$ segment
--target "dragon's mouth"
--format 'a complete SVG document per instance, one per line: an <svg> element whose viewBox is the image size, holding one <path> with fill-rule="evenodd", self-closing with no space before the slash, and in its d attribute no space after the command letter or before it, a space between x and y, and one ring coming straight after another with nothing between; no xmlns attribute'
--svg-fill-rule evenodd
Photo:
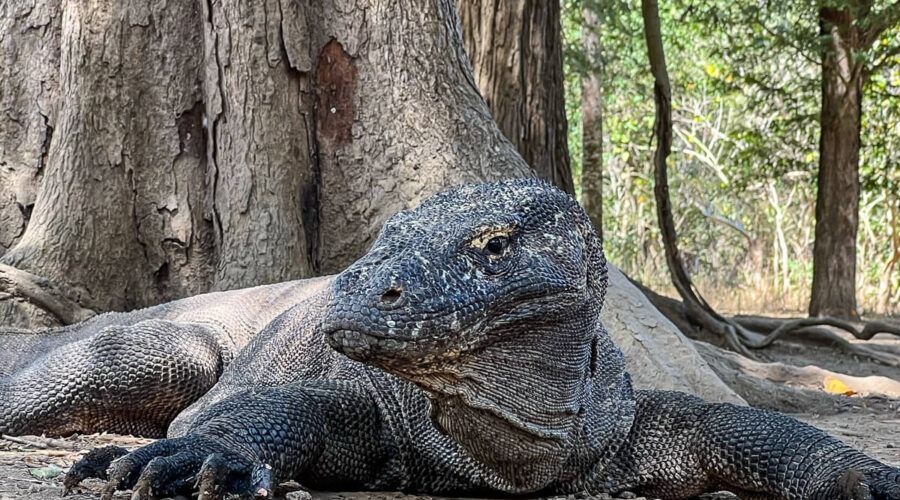
<svg viewBox="0 0 900 500"><path fill-rule="evenodd" d="M331 328L326 327L323 332L327 344L333 349L351 359L377 367L413 382L417 382L421 377L432 375L447 363L453 363L466 354L470 354L481 350L485 344L493 343L499 337L485 336L489 340L475 343L465 341L465 332L483 331L485 325L483 320L476 319L450 331L439 330L434 332L419 331L414 335L406 331L401 335L381 329L367 328L367 325L356 325L343 322Z"/></svg>
<svg viewBox="0 0 900 500"><path fill-rule="evenodd" d="M331 347L352 359L363 362L368 362L374 360L382 355L403 350L408 344L407 340L373 334L354 329L341 328L325 332L326 340Z"/></svg>

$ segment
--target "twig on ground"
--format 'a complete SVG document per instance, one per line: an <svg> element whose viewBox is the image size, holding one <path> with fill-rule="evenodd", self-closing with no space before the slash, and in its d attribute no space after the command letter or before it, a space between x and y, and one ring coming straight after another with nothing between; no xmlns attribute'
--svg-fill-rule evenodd
<svg viewBox="0 0 900 500"><path fill-rule="evenodd" d="M0 437L1 438L8 441L28 446L35 448L46 449L49 447L48 444L41 442L23 439L23 438L16 437L3 434Z"/></svg>

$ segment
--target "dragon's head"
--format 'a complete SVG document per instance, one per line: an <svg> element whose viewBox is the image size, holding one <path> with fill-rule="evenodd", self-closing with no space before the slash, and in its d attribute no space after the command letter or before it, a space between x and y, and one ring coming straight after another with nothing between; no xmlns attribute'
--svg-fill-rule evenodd
<svg viewBox="0 0 900 500"><path fill-rule="evenodd" d="M522 179L481 185L463 185L435 195L414 209L401 212L389 219L369 252L334 280L324 328L329 344L344 354L415 383L431 397L433 423L459 441L467 451L497 474L497 486L508 491L534 491L555 480L584 425L584 407L602 403L619 413L618 400L630 401L630 391L621 354L600 326L598 317L607 284L606 262L600 242L586 214L573 198L540 180Z"/></svg>

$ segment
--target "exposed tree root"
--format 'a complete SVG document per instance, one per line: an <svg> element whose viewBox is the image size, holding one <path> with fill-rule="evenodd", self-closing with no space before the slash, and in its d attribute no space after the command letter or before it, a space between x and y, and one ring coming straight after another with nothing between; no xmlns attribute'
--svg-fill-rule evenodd
<svg viewBox="0 0 900 500"><path fill-rule="evenodd" d="M815 326L830 326L844 330L861 340L869 340L878 333L888 333L900 336L900 327L881 322L856 323L831 317L784 319L754 316L735 316L734 320L746 327L754 330L770 332L760 342L747 342L747 346L753 348L761 348L766 347L779 338L792 331Z"/></svg>
<svg viewBox="0 0 900 500"><path fill-rule="evenodd" d="M877 376L865 377L854 377L813 366L798 367L781 363L760 363L704 342L695 342L695 347L721 379L754 406L786 412L795 412L827 414L837 413L851 406L858 406L862 403L872 406L881 402L889 404L900 396L900 383L889 378ZM825 387L832 380L838 380L848 388L848 393L854 393L856 397L826 392Z"/></svg>
<svg viewBox="0 0 900 500"><path fill-rule="evenodd" d="M95 311L83 307L77 302L70 298L71 294L66 292L63 288L41 277L5 264L0 264L0 300L19 299L25 300L51 314L59 320L61 324L70 324L85 320L97 314Z"/></svg>
<svg viewBox="0 0 900 500"><path fill-rule="evenodd" d="M833 393L851 393L863 396L882 395L892 398L900 398L900 382L884 376L874 376L858 377L835 372L816 366L809 365L802 367L776 362L761 363L750 360L731 352L720 349L705 343L698 343L698 349L705 358L713 357L726 360L731 365L739 368L744 373L776 383L803 389L819 390L825 389L829 381L836 380L846 387L845 391L829 390Z"/></svg>
<svg viewBox="0 0 900 500"><path fill-rule="evenodd" d="M775 318L755 316L734 316L731 321L741 326L742 336L740 342L750 348L760 349L770 345L779 338L789 338L830 345L845 353L854 355L890 366L900 366L900 356L890 352L883 352L866 345L852 342L823 326L831 326L847 330L857 338L869 340L875 333L883 332L892 333L900 329L894 326L876 322L858 325L831 318ZM734 351L744 353L734 348L714 331L706 329L705 325L695 320L685 303L657 293L638 282L631 280L665 316L690 338L719 345L727 345Z"/></svg>

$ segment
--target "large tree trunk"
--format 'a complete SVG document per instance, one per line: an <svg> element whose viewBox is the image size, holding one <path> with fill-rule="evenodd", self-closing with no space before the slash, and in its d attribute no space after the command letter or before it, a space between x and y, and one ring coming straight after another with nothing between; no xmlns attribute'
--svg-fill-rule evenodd
<svg viewBox="0 0 900 500"><path fill-rule="evenodd" d="M814 251L814 270L809 312L811 316L832 316L844 319L858 319L856 296L856 245L858 222L860 182L858 174L863 73L861 63L854 61L854 52L860 49L860 34L854 24L850 10L824 7L819 10L822 35L828 39L822 58L822 105L820 119L820 155Z"/></svg>
<svg viewBox="0 0 900 500"><path fill-rule="evenodd" d="M600 49L599 33L600 27L598 18L591 8L584 8L584 24L582 31L582 40L589 63L588 73L582 80L582 98L581 102L582 120L582 155L583 153L581 180L582 195L581 202L602 239L602 176L603 168L602 87L598 73Z"/></svg>
<svg viewBox="0 0 900 500"><path fill-rule="evenodd" d="M15 119L0 123L3 141L0 216L5 221L0 243L14 244L0 262L11 267L3 282L12 293L0 294L0 314L8 325L35 326L65 322L41 304L64 303L52 310L127 310L206 291L243 287L338 271L364 252L388 216L451 184L530 175L530 171L497 128L474 84L452 2L338 1L315 4L283 0L202 2L186 0L140 4L126 1L48 2L15 1L4 7L0 37L5 76L0 85L3 109ZM29 222L31 191L44 173ZM27 295L53 289L53 297ZM28 277L29 283L12 283L12 277Z"/></svg>
<svg viewBox="0 0 900 500"><path fill-rule="evenodd" d="M481 0L459 0L458 5L466 49L471 59L477 84L498 126L540 177L570 193L575 193L568 154L561 39L560 6L559 1Z"/></svg>
<svg viewBox="0 0 900 500"><path fill-rule="evenodd" d="M32 167L45 170L30 222L20 240L3 257L1 262L65 285L80 305L99 310L137 307L209 289L204 270L210 267L210 226L193 207L202 207L205 158L199 88L202 53L195 48L202 44L201 17L194 6L186 2L142 8L122 2L85 1L43 4L51 19L60 19L60 30L47 29L58 38L45 44L58 47L58 91L50 94L46 136L50 148L45 159L31 159ZM40 101L21 100L18 111L25 117L40 113ZM9 48L15 50L19 22L13 22Z"/></svg>

